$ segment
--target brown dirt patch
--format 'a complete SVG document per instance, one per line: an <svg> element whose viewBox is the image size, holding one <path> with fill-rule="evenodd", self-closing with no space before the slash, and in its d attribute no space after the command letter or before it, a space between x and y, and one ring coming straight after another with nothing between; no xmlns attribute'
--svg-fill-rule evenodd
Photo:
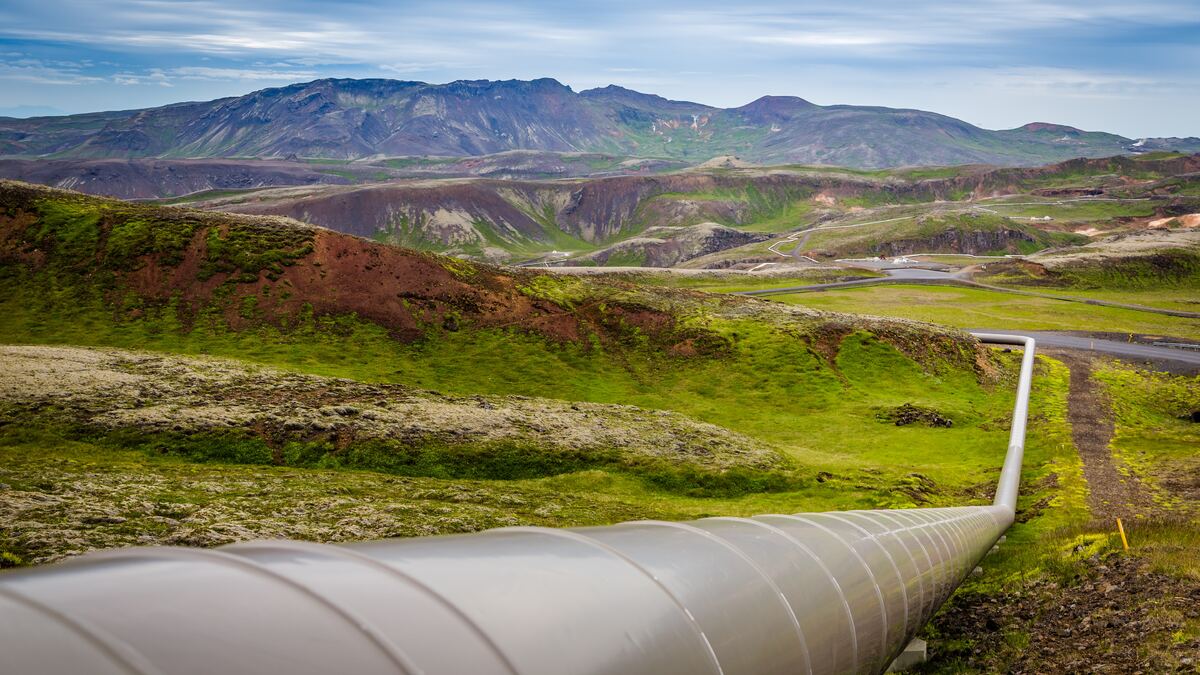
<svg viewBox="0 0 1200 675"><path fill-rule="evenodd" d="M854 331L854 327L845 323L830 321L819 326L816 330L812 331L809 344L810 348L830 365L836 369L836 359L843 340Z"/></svg>
<svg viewBox="0 0 1200 675"><path fill-rule="evenodd" d="M953 672L1023 673L1141 673L1196 672L1200 662L1200 638L1177 638L1188 624L1200 620L1200 583L1151 572L1146 561L1118 555L1103 560L1096 557L1084 561L1082 573L1068 580L1043 579L1025 584L1015 590L991 595L958 595L932 622L940 638L932 644L935 662L957 665Z"/></svg>
<svg viewBox="0 0 1200 675"><path fill-rule="evenodd" d="M1189 510L1200 516L1200 457L1187 459L1181 459L1168 466L1160 466L1156 472L1156 477L1163 490L1173 497L1181 498L1183 509Z"/></svg>
<svg viewBox="0 0 1200 675"><path fill-rule="evenodd" d="M1072 428L1072 439L1082 459L1084 475L1089 487L1088 504L1094 518L1108 520L1150 513L1154 507L1153 502L1133 473L1122 474L1109 447L1114 432L1111 405L1100 384L1092 378L1092 363L1088 357L1064 352L1054 352L1053 355L1066 363L1070 369L1070 380L1068 400L1068 419Z"/></svg>
<svg viewBox="0 0 1200 675"><path fill-rule="evenodd" d="M1183 227L1190 228L1200 227L1200 213L1189 214L1159 218L1148 222L1147 226L1151 228L1169 226L1173 224Z"/></svg>

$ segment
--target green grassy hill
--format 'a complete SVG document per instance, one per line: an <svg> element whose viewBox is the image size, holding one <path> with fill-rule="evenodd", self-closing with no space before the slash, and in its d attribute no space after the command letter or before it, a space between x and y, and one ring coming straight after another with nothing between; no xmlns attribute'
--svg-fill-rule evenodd
<svg viewBox="0 0 1200 675"><path fill-rule="evenodd" d="M524 453L545 454L552 431L514 436L510 445L490 446L468 438L376 448L361 434L344 442L372 457L426 457L416 464L442 469L401 473L432 478L502 480L508 460L535 468L513 474L522 480L575 481L576 489L653 513L736 512L955 503L967 487L989 481L1004 443L1011 360L988 353L962 334L917 324L806 312L760 301L598 279L567 277L503 270L382 245L286 222L128 204L6 183L0 194L0 310L7 316L0 333L4 343L117 347L179 354L223 356L297 372L429 389L456 396L525 396L672 411L694 422L714 425L779 460L763 465L703 465L665 457L659 469L640 461L625 465L579 451L567 462L518 459ZM293 430L269 425L230 431L251 449L240 455L211 457L212 430L165 437L154 445L198 449L168 453L174 457L309 467L339 465L295 463L269 453L271 443L316 448L298 453L318 458L329 452L327 431ZM9 409L9 442L22 447L94 447L113 452L147 451L144 439ZM953 428L899 427L881 420L883 411L909 402L932 408L954 420ZM393 474L409 460L381 460L351 466ZM477 456L489 469L464 470L462 462L427 455ZM733 445L719 441L708 452L727 455ZM587 408L616 425L616 414ZM1034 461L1030 475L1046 470Z"/></svg>
<svg viewBox="0 0 1200 675"><path fill-rule="evenodd" d="M969 211L964 213L923 215L884 223L815 230L807 240L805 248L811 255L840 258L859 256L892 256L919 253L959 253L977 255L1029 254L1046 248L1087 242L1086 236L1047 231L1001 216L983 212Z"/></svg>

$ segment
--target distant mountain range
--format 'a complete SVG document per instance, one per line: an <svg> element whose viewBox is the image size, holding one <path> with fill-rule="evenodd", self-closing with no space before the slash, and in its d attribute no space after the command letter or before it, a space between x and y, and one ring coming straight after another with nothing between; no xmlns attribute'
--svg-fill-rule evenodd
<svg viewBox="0 0 1200 675"><path fill-rule="evenodd" d="M1038 122L1008 130L986 130L948 116L917 110L842 105L820 106L796 97L766 96L739 108L724 109L668 99L613 86L576 92L553 79L494 81L458 81L441 85L381 79L325 79L206 102L179 103L156 108L25 119L0 118L0 156L66 158L221 158L234 157L354 159L383 156L478 156L519 149L564 152L602 152L634 157L661 157L696 162L731 154L752 162L822 164L866 168L977 163L1008 165L1033 165L1079 157L1095 157L1152 150L1200 151L1200 138L1136 139Z"/></svg>

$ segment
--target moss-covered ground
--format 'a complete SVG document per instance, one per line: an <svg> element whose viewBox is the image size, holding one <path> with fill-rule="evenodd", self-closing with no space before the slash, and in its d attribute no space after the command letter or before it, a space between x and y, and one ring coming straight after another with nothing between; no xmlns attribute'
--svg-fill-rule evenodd
<svg viewBox="0 0 1200 675"><path fill-rule="evenodd" d="M1096 373L1112 403L1115 431L1111 445L1114 455L1154 493L1154 512L1124 521L1127 550L1114 519L1087 511L1077 459L1065 459L1070 470L1057 474L1063 482L1039 518L1013 526L999 552L984 559L982 575L971 577L925 631L935 658L919 671L933 673L1041 672L1091 670L1103 664L1115 672L1194 672L1200 650L1200 510L1200 485L1195 481L1200 462L1200 425L1190 421L1190 414L1200 408L1200 378L1147 372L1111 363ZM1058 439L1069 449L1069 437Z"/></svg>
<svg viewBox="0 0 1200 675"><path fill-rule="evenodd" d="M1013 195L1000 199L986 201L986 208L996 211L999 215L1023 218L1052 218L1050 222L1063 223L1099 223L1121 217L1146 217L1155 213L1155 204L1150 201L1129 200L1057 199L1027 195Z"/></svg>
<svg viewBox="0 0 1200 675"><path fill-rule="evenodd" d="M884 219L890 222L848 227L830 227L814 230L807 240L805 249L841 257L881 253L896 242L908 242L931 250L947 245L939 240L946 238L951 242L956 237L969 238L990 235L996 240L996 252L1031 253L1048 247L1082 243L1086 241L1084 237L1073 234L1041 230L1027 223L991 213L972 211L953 213L942 213L931 208L929 213L900 220ZM945 252L990 253L994 251L951 250Z"/></svg>
<svg viewBox="0 0 1200 675"><path fill-rule="evenodd" d="M862 332L845 338L833 363L800 340L781 339L776 330L752 320L716 322L711 326L731 342L733 353L718 359L662 359L646 349L612 353L582 345L562 345L512 330L462 331L403 345L378 326L355 320L315 320L287 331L265 326L253 331L228 331L204 324L188 332L179 331L169 316L157 323L151 320L114 321L111 313L76 306L74 312L53 312L15 291L0 304L8 319L0 329L0 342L128 347L176 353L227 356L302 372L380 382L395 382L456 394L518 394L675 410L779 446L817 470L839 475L866 467L881 473L871 484L885 485L915 471L929 477L947 493L976 481L996 463L995 448L1003 446L1003 423L1011 393L1007 388L980 385L976 373L949 366L928 368L912 361L890 346ZM957 421L953 429L899 428L878 423L875 410L908 402L936 407ZM851 491L848 504L911 503L894 495ZM956 448L959 454L911 453L913 445Z"/></svg>
<svg viewBox="0 0 1200 675"><path fill-rule="evenodd" d="M990 390L980 388L971 376L931 376L871 339L851 336L837 362L847 382L836 382L821 396L808 395L793 403L782 390L773 404L764 396L741 397L736 387L712 391L701 406L693 383L677 378L663 384L666 391L639 393L623 387L622 401L667 407L720 423L780 448L802 465L805 478L787 489L705 494L683 480L670 483L647 481L615 469L587 469L514 480L439 479L374 470L294 468L222 456L202 458L193 454L148 452L144 435L91 435L6 412L0 428L0 480L7 523L0 541L13 560L28 562L54 558L84 548L135 543L219 543L249 536L292 536L323 540L471 530L516 522L552 525L594 524L636 517L672 518L876 507L903 507L985 502L1001 458L1012 382L1008 377ZM1062 372L1048 363L1038 381L1040 396L1051 402L1034 422L1026 473L1031 505L1073 476L1060 407L1052 404L1064 397ZM955 421L953 429L900 427L878 420L879 409L910 401L932 406ZM901 387L877 387L872 373L885 371L903 375ZM331 535L348 514L359 514L361 527ZM176 503L171 521L161 521L159 502ZM813 387L811 374L787 372ZM560 505L564 493L574 496L570 509ZM601 389L574 398L604 398ZM198 531L211 532L198 540L186 539ZM721 407L741 407L726 415ZM667 404L667 390L678 396Z"/></svg>
<svg viewBox="0 0 1200 675"><path fill-rule="evenodd" d="M706 273L675 273L668 271L657 272L652 270L633 272L615 272L604 274L605 278L613 278L645 286L656 286L696 290L719 293L732 293L756 290L766 290L853 280L885 277L883 273L862 268L822 268L799 269L785 272L760 274L728 273L717 271Z"/></svg>
<svg viewBox="0 0 1200 675"><path fill-rule="evenodd" d="M1114 453L1151 493L1152 499L1166 510L1200 516L1200 424L1192 419L1193 414L1200 413L1200 377L1186 377L1148 372L1113 363L1096 374L1113 402L1115 429L1112 447ZM1192 573L1200 580L1200 550L1188 562Z"/></svg>

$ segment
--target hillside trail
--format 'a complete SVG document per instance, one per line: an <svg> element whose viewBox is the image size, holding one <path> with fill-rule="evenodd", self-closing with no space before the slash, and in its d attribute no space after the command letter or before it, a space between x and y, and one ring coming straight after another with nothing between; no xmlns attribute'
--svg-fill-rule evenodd
<svg viewBox="0 0 1200 675"><path fill-rule="evenodd" d="M1066 363L1070 370L1068 401L1068 420L1071 425L1073 442L1082 459L1084 476L1089 488L1088 499L1089 509L1096 520L1112 521L1119 517L1125 519L1141 514L1146 515L1156 508L1148 492L1135 475L1122 475L1109 447L1115 431L1111 403L1100 384L1093 377L1093 364L1090 357L1064 351L1056 350L1048 354Z"/></svg>

